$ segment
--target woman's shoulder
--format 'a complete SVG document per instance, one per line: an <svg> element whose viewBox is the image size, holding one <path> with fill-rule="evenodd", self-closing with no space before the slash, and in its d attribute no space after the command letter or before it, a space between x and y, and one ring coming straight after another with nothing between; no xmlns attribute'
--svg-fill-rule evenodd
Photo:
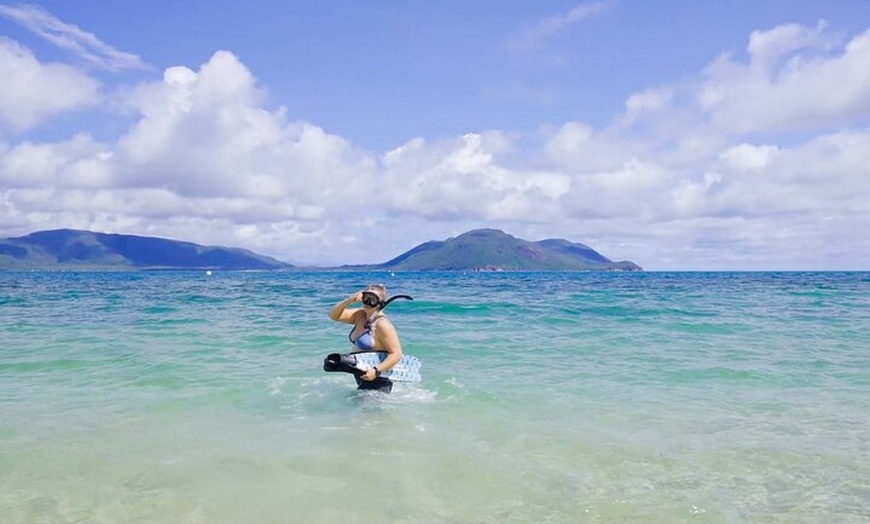
<svg viewBox="0 0 870 524"><path fill-rule="evenodd" d="M372 321L380 327L387 327L394 328L393 324L387 316L382 314L377 317Z"/></svg>

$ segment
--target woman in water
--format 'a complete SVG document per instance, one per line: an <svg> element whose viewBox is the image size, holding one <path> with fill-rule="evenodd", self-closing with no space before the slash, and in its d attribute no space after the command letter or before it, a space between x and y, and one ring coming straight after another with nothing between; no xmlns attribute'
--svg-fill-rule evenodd
<svg viewBox="0 0 870 524"><path fill-rule="evenodd" d="M402 360L403 354L397 331L391 322L384 314L382 309L386 302L387 290L383 284L376 284L357 292L338 303L331 309L329 315L332 320L354 325L348 337L354 346L351 352L378 350L388 354L385 360L378 365L367 370L359 377L366 382L372 382L378 380L380 375L393 367ZM361 303L362 307L348 308L353 303ZM359 386L364 389L369 389L362 381Z"/></svg>

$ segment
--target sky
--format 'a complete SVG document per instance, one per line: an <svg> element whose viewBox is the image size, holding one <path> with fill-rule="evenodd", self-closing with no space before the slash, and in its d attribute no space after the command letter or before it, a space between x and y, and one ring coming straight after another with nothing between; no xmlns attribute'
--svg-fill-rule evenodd
<svg viewBox="0 0 870 524"><path fill-rule="evenodd" d="M379 263L429 240L443 240L476 228L495 228L527 240L561 238L588 245L613 260L630 260L649 270L869 270L870 262L870 3L865 0L712 0L494 1L250 0L13 3L0 0L0 238L59 228L165 237L208 245L243 247L296 264Z"/></svg>

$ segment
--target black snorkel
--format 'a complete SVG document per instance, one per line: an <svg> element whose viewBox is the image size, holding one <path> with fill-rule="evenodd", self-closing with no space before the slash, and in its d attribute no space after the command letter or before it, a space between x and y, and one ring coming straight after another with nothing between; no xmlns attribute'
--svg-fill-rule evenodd
<svg viewBox="0 0 870 524"><path fill-rule="evenodd" d="M414 300L410 295L396 295L382 302L376 293L367 290L362 292L362 298L361 302L366 306L375 309L377 312L382 310L393 301L397 299L401 299Z"/></svg>
<svg viewBox="0 0 870 524"><path fill-rule="evenodd" d="M395 295L391 297L385 301L380 305L378 309L382 310L387 307L390 303L397 299L403 299L413 301L413 298L409 295L399 294L401 295Z"/></svg>

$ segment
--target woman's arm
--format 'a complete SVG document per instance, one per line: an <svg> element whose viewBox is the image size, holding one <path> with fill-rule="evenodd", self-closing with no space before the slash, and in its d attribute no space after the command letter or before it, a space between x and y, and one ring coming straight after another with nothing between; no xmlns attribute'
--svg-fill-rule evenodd
<svg viewBox="0 0 870 524"><path fill-rule="evenodd" d="M334 305L329 313L329 317L333 320L348 323L354 323L354 315L360 308L348 309L348 306L353 303L361 301L362 297L362 292L357 292Z"/></svg>

